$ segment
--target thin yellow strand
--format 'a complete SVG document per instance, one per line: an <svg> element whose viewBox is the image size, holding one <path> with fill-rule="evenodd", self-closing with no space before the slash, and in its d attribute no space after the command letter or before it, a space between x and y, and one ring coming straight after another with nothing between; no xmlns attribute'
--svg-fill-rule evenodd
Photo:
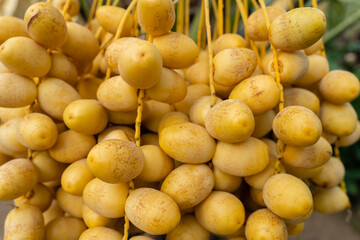
<svg viewBox="0 0 360 240"><path fill-rule="evenodd" d="M73 0L66 0L65 4L62 10L62 15L65 17L70 7L71 1Z"/></svg>
<svg viewBox="0 0 360 240"><path fill-rule="evenodd" d="M326 58L326 52L324 44L323 39L319 40L321 41L320 54L324 57ZM312 0L312 4L313 8L318 8L317 0Z"/></svg>
<svg viewBox="0 0 360 240"><path fill-rule="evenodd" d="M212 45L211 32L210 17L210 13L208 0L202 0L204 1L205 13L205 21L207 40L208 47L209 61L209 82L211 94L211 107L215 105L216 101L216 96L213 77L213 71L214 73L213 64L213 52Z"/></svg>
<svg viewBox="0 0 360 240"><path fill-rule="evenodd" d="M190 19L190 0L185 0L185 35L187 35L188 37L189 33Z"/></svg>
<svg viewBox="0 0 360 240"><path fill-rule="evenodd" d="M224 8L223 4L223 0L218 0L218 17L217 22L218 32L218 36L222 36L223 32L223 23L224 25L223 18L224 18L223 13L223 8Z"/></svg>
<svg viewBox="0 0 360 240"><path fill-rule="evenodd" d="M216 21L218 18L218 13L216 0L211 0L212 4L213 11Z"/></svg>
<svg viewBox="0 0 360 240"><path fill-rule="evenodd" d="M87 23L87 27L90 28L91 28L91 21L93 18L95 13L96 7L98 0L93 0L91 7L90 12Z"/></svg>
<svg viewBox="0 0 360 240"><path fill-rule="evenodd" d="M238 25L240 20L240 12L239 8L236 8L235 12L234 23L232 31L232 33L235 33L236 34L238 29Z"/></svg>
<svg viewBox="0 0 360 240"><path fill-rule="evenodd" d="M110 5L111 4L111 0L107 0L106 3L106 5Z"/></svg>
<svg viewBox="0 0 360 240"><path fill-rule="evenodd" d="M304 0L299 0L299 7L304 7Z"/></svg>
<svg viewBox="0 0 360 240"><path fill-rule="evenodd" d="M289 9L294 9L294 5L293 0L288 0L289 4Z"/></svg>
<svg viewBox="0 0 360 240"><path fill-rule="evenodd" d="M247 20L247 13L244 6L243 2L240 0L236 0L236 2L240 11L241 16L244 24L244 30L245 34L244 32L246 42L248 43L249 41L248 37L246 24Z"/></svg>
<svg viewBox="0 0 360 240"><path fill-rule="evenodd" d="M201 4L201 8L199 24L198 28L197 37L197 41L198 51L199 51L201 47L203 30L204 20L204 3L202 0Z"/></svg>
<svg viewBox="0 0 360 240"><path fill-rule="evenodd" d="M117 6L119 4L120 0L115 0L112 5L113 6Z"/></svg>
<svg viewBox="0 0 360 240"><path fill-rule="evenodd" d="M184 1L186 0L180 0L178 3L176 15L177 20L176 23L176 32L183 33L184 33Z"/></svg>
<svg viewBox="0 0 360 240"><path fill-rule="evenodd" d="M259 6L257 2L255 1L257 0L251 0L252 4L256 10L259 9Z"/></svg>
<svg viewBox="0 0 360 240"><path fill-rule="evenodd" d="M225 33L230 33L231 22L230 17L231 19L231 0L225 0Z"/></svg>

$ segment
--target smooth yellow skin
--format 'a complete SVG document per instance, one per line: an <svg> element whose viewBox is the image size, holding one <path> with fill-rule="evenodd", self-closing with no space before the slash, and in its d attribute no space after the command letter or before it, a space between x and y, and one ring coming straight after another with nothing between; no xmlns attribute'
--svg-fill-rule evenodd
<svg viewBox="0 0 360 240"><path fill-rule="evenodd" d="M0 44L1 44L10 38L20 36L28 37L29 36L24 22L22 19L11 16L0 16L0 30L1 28L0 37Z"/></svg>
<svg viewBox="0 0 360 240"><path fill-rule="evenodd" d="M45 182L52 181L60 179L61 176L63 172L67 166L66 164L60 163L52 158L51 157L48 152L49 151L40 151L42 152L37 152L33 153L33 157L32 162L37 170L38 174L38 181L41 182Z"/></svg>
<svg viewBox="0 0 360 240"><path fill-rule="evenodd" d="M289 236L296 236L300 235L303 231L304 227L304 222L295 224L290 223L286 223L286 225L287 231Z"/></svg>
<svg viewBox="0 0 360 240"><path fill-rule="evenodd" d="M343 211L344 210L349 206L349 199L347 195L340 187L337 186L332 188L328 189L317 188L313 195L314 201L314 210L317 212L324 214L332 214Z"/></svg>
<svg viewBox="0 0 360 240"><path fill-rule="evenodd" d="M166 234L176 227L180 221L181 215L178 206L172 198L166 194L154 189L150 188L139 188L132 192L128 197L125 204L125 211L126 215L133 224L138 228L148 233L156 235Z"/></svg>
<svg viewBox="0 0 360 240"><path fill-rule="evenodd" d="M321 10L314 8L298 8L291 10L284 14L278 17L271 22L269 30L269 40L276 48L287 51L293 51L303 49L309 47L318 41L323 35L325 31L326 27L326 18L324 14Z"/></svg>
<svg viewBox="0 0 360 240"><path fill-rule="evenodd" d="M4 42L0 47L0 60L7 68L13 72L18 74L23 75L30 77L41 77L47 74L51 67L51 60L50 56L46 51L46 49L31 39L26 37L13 37Z"/></svg>
<svg viewBox="0 0 360 240"><path fill-rule="evenodd" d="M29 113L29 105L26 106L17 108L6 108L0 107L0 117L1 121L6 122L12 119L17 118L21 118L25 116L25 115ZM3 96L4 95L0 95L1 96ZM13 91L12 93L14 93Z"/></svg>
<svg viewBox="0 0 360 240"><path fill-rule="evenodd" d="M22 120L21 118L15 118L5 123L0 126L0 151L4 153L11 156L20 156L27 151L27 148L21 144L18 140L16 135L17 129L19 125Z"/></svg>
<svg viewBox="0 0 360 240"><path fill-rule="evenodd" d="M141 136L141 143L142 147L144 145L152 145L159 146L159 138L157 134L150 133L146 133L142 135Z"/></svg>
<svg viewBox="0 0 360 240"><path fill-rule="evenodd" d="M72 17L77 16L79 14L80 8L79 0L71 0L68 12L67 13ZM52 5L61 11L64 7L66 2L66 0L53 0L51 3Z"/></svg>
<svg viewBox="0 0 360 240"><path fill-rule="evenodd" d="M310 146L314 144L318 141L321 136L322 128L320 120L316 115L316 114L307 108L300 106L289 106L280 111L276 116L273 122L273 130L275 135L286 144L299 147L303 147Z"/></svg>
<svg viewBox="0 0 360 240"><path fill-rule="evenodd" d="M39 151L48 149L52 147L56 142L58 137L58 133L57 128L54 122L51 118L44 114L38 113L31 113L26 115L20 123L17 129L17 137L20 143L26 147L35 150Z"/></svg>
<svg viewBox="0 0 360 240"><path fill-rule="evenodd" d="M38 174L36 169L29 159L19 158L11 160L0 166L0 200L4 201L7 200L12 200L21 196L25 194L29 191L36 185L38 178Z"/></svg>
<svg viewBox="0 0 360 240"><path fill-rule="evenodd" d="M187 86L184 80L181 75L176 72L172 70L167 68L163 68L161 74L160 80L151 88L147 89L146 93L150 98L161 102L170 103L175 103L180 101L184 99L186 95L187 91Z"/></svg>
<svg viewBox="0 0 360 240"><path fill-rule="evenodd" d="M108 133L102 140L103 141L109 140L112 139L120 139L128 141L130 141L128 137L124 131L119 129L120 130L114 130Z"/></svg>
<svg viewBox="0 0 360 240"><path fill-rule="evenodd" d="M236 99L229 99L221 102L217 104L209 110L206 116L205 121L205 125L206 129L211 136L223 142L228 143L233 143L242 142L248 139L251 135L255 127L255 122L254 117L249 107L244 103Z"/></svg>
<svg viewBox="0 0 360 240"><path fill-rule="evenodd" d="M106 64L111 70L113 72L118 74L119 73L118 68L118 61L120 53L122 50L127 48L129 44L135 41L139 41L139 39L138 38L130 37L124 37L119 39L112 42L111 43L106 49L105 54L105 60ZM100 8L104 8L106 6L104 6Z"/></svg>
<svg viewBox="0 0 360 240"><path fill-rule="evenodd" d="M310 146L304 147L299 147L288 145L284 147L283 154L283 161L287 164L294 167L305 168L315 168L325 164L329 160L332 155L332 147L324 138L320 137L320 139L314 144Z"/></svg>
<svg viewBox="0 0 360 240"><path fill-rule="evenodd" d="M251 214L247 220L245 228L246 239L251 240L258 240L256 239L269 240L276 239L280 240L284 240L288 239L288 234L286 226L284 221L279 217L267 209L259 209Z"/></svg>
<svg viewBox="0 0 360 240"><path fill-rule="evenodd" d="M86 99L97 99L97 92L98 88L103 81L103 79L99 78L89 75L87 75L77 83L76 88L81 98Z"/></svg>
<svg viewBox="0 0 360 240"><path fill-rule="evenodd" d="M124 210L126 198L128 194L128 184L125 182L114 184L104 182L97 178L93 178L85 187L83 193L83 198L86 205L92 210L98 214L105 217L110 218L116 218L123 217L125 213Z"/></svg>
<svg viewBox="0 0 360 240"><path fill-rule="evenodd" d="M94 178L94 176L91 171L89 167L87 165L86 159L82 159L73 163L66 168L61 177L61 185L64 191L69 193L75 195L81 196L83 194L83 190L88 182Z"/></svg>
<svg viewBox="0 0 360 240"><path fill-rule="evenodd" d="M189 117L185 114L181 112L168 112L161 120L158 130L159 133L165 128L172 125L182 123L190 122Z"/></svg>
<svg viewBox="0 0 360 240"><path fill-rule="evenodd" d="M180 209L186 209L191 208L197 205L205 199L211 192L214 186L214 175L210 167L204 164L198 165L189 164L185 164L178 167L170 173L165 179L161 187L161 191L173 198L178 205Z"/></svg>
<svg viewBox="0 0 360 240"><path fill-rule="evenodd" d="M320 106L320 101L318 97L313 93L308 90L301 88L285 88L284 91L284 107L293 106L302 106L307 108L311 110L315 113L319 112Z"/></svg>
<svg viewBox="0 0 360 240"><path fill-rule="evenodd" d="M185 73L186 79L190 84L190 85L197 84L208 84L209 82L209 66L208 62L197 62L187 68Z"/></svg>
<svg viewBox="0 0 360 240"><path fill-rule="evenodd" d="M329 73L329 64L328 60L324 57L320 55L316 54L313 54L308 56L309 66L307 73L295 83L297 86L304 87L311 85L319 81L328 73Z"/></svg>
<svg viewBox="0 0 360 240"><path fill-rule="evenodd" d="M56 199L61 209L72 216L78 218L82 218L82 210L83 200L82 196L78 196L70 194L66 192L61 187L57 189L56 195Z"/></svg>
<svg viewBox="0 0 360 240"><path fill-rule="evenodd" d="M218 168L222 171L231 175L238 176L247 176L255 174L261 172L268 165L270 158L269 149L266 144L256 138L250 137L245 142L231 144L218 141L216 146L216 150L213 159L212 159L214 166Z"/></svg>
<svg viewBox="0 0 360 240"><path fill-rule="evenodd" d="M222 235L231 234L239 230L244 223L245 219L245 210L243 205L241 201L231 193L219 191L213 191L201 204L196 207L195 212L196 217L200 224L206 229L212 233Z"/></svg>
<svg viewBox="0 0 360 240"><path fill-rule="evenodd" d="M41 184L36 184L29 192L22 196L14 200L14 204L18 207L24 206L29 204L30 205L38 207L42 212L46 211L50 206L52 202L53 196L53 192L47 187Z"/></svg>
<svg viewBox="0 0 360 240"><path fill-rule="evenodd" d="M297 178L291 175L285 173L281 173L271 177L265 184L263 190L263 197L266 204L267 208L280 217L289 219L302 217L308 214L311 210L313 206L313 201L311 193L309 188L304 182Z"/></svg>
<svg viewBox="0 0 360 240"><path fill-rule="evenodd" d="M74 217L57 217L46 225L45 239L48 240L57 240L70 239L74 240L79 238L82 232L86 231L86 226L82 220ZM71 231L68 230L71 229Z"/></svg>
<svg viewBox="0 0 360 240"><path fill-rule="evenodd" d="M125 82L121 76L115 76L101 83L97 91L97 97L100 103L106 108L113 111L131 111L137 109L137 89Z"/></svg>
<svg viewBox="0 0 360 240"><path fill-rule="evenodd" d="M80 99L74 101L68 105L64 111L63 116L64 121L68 128L75 131L86 134L93 135L99 133L104 130L107 125L108 121L108 114L106 110L101 106L99 102L95 100L85 99Z"/></svg>
<svg viewBox="0 0 360 240"><path fill-rule="evenodd" d="M125 125L131 125L135 124L135 122L137 114L137 110L127 111L114 111L108 110L107 113L108 111L109 122L114 124ZM148 105L143 105L146 106ZM143 113L144 115L144 112Z"/></svg>
<svg viewBox="0 0 360 240"><path fill-rule="evenodd" d="M129 239L130 240L155 240L153 238L146 236L135 236Z"/></svg>
<svg viewBox="0 0 360 240"><path fill-rule="evenodd" d="M166 114L174 110L172 106L170 104L157 101L153 100L149 100L145 102L144 106L148 109L148 113L147 117L142 123L143 126L147 129L153 132L157 133L162 119Z"/></svg>
<svg viewBox="0 0 360 240"><path fill-rule="evenodd" d="M147 34L155 36L163 35L171 30L175 22L175 10L173 2L170 0L139 0L137 6L138 18L139 24L141 27Z"/></svg>
<svg viewBox="0 0 360 240"><path fill-rule="evenodd" d="M331 157L329 161L325 164L323 165L322 169L319 174L312 177L311 180L312 183L322 188L332 188L336 186L344 179L345 173L345 168L342 162L338 158L332 157Z"/></svg>
<svg viewBox="0 0 360 240"><path fill-rule="evenodd" d="M111 226L115 224L116 219L108 218L100 215L92 210L85 204L83 204L82 209L83 215L83 219L86 225L90 228L92 228L102 226Z"/></svg>
<svg viewBox="0 0 360 240"><path fill-rule="evenodd" d="M313 177L317 175L322 171L323 167L323 166L312 168L302 168L296 167L289 165L284 162L282 163L286 170L286 173L290 174L301 179L309 178Z"/></svg>
<svg viewBox="0 0 360 240"><path fill-rule="evenodd" d="M360 90L360 86L359 79L355 75L350 72L341 70L334 70L327 74L321 79L319 87L321 95L323 96L325 100L335 104L343 104L347 102L351 102L359 96Z"/></svg>
<svg viewBox="0 0 360 240"><path fill-rule="evenodd" d="M82 233L79 239L80 240L99 240L104 239L121 240L123 239L123 235L117 231L113 229L104 227L96 227L85 230L83 233Z"/></svg>
<svg viewBox="0 0 360 240"><path fill-rule="evenodd" d="M124 16L126 10L122 8L113 6L102 6L97 9L96 14L96 18L101 27L106 31L111 33L115 35L117 31L119 23L120 23ZM130 13L127 18L121 34L120 37L125 37L130 35L133 25L133 17Z"/></svg>
<svg viewBox="0 0 360 240"><path fill-rule="evenodd" d="M56 218L64 216L64 212L60 207L55 199L52 199L52 201L50 207L45 211L43 213L44 220L45 226L51 221Z"/></svg>
<svg viewBox="0 0 360 240"><path fill-rule="evenodd" d="M257 65L257 61L256 54L252 50L245 48L231 48L223 50L216 55L213 62L215 70L214 75L214 81L221 85L230 86L234 85L238 83L252 74L255 69Z"/></svg>
<svg viewBox="0 0 360 240"><path fill-rule="evenodd" d="M268 111L262 114L254 116L255 123L255 127L251 135L253 137L259 138L263 137L267 134L272 130L272 124L273 120L275 117L275 111L271 109L271 110Z"/></svg>
<svg viewBox="0 0 360 240"><path fill-rule="evenodd" d="M230 240L245 240L247 239L243 236L239 236L237 237L227 238Z"/></svg>
<svg viewBox="0 0 360 240"><path fill-rule="evenodd" d="M294 84L300 79L305 76L308 71L309 67L309 61L307 56L301 51L287 52L283 51L279 51L277 54L278 58L279 70L281 83L285 83ZM273 58L273 53L271 52L264 57L262 61L262 65L264 69L264 73L273 76L275 79L276 75Z"/></svg>
<svg viewBox="0 0 360 240"><path fill-rule="evenodd" d="M318 41L309 47L305 49L304 48L304 52L308 55L311 55L315 53L316 53L321 50L321 47L323 40L321 37Z"/></svg>
<svg viewBox="0 0 360 240"><path fill-rule="evenodd" d="M40 83L38 87L38 101L40 106L49 116L62 121L63 119L63 113L68 104L80 98L80 96L74 88L66 82L56 78L47 78Z"/></svg>
<svg viewBox="0 0 360 240"><path fill-rule="evenodd" d="M194 64L197 58L199 51L195 42L191 38L184 34L175 32L170 32L163 35L154 38L153 45L160 51L162 58L164 67L175 69L183 69L189 67Z"/></svg>
<svg viewBox="0 0 360 240"><path fill-rule="evenodd" d="M343 147L347 147L352 145L358 141L360 137L360 122L358 122L355 130L350 135L344 136L339 138L338 141L339 146Z"/></svg>
<svg viewBox="0 0 360 240"><path fill-rule="evenodd" d="M357 124L357 114L355 110L351 104L347 103L340 105L333 104L326 101L323 101L320 108L319 116L323 125L323 129L329 133L340 137L349 135L355 131Z"/></svg>
<svg viewBox="0 0 360 240"><path fill-rule="evenodd" d="M77 80L78 75L77 68L64 54L56 52L51 54L51 59L52 65L50 70L47 75L48 77L52 77L61 79L73 86L77 83L78 79Z"/></svg>
<svg viewBox="0 0 360 240"><path fill-rule="evenodd" d="M200 224L196 219L194 215L192 215L188 214L181 217L180 223L176 226L177 227L167 234L166 239L167 240L208 240L210 236L210 233L203 227ZM139 239L133 239L136 240L141 240Z"/></svg>
<svg viewBox="0 0 360 240"><path fill-rule="evenodd" d="M214 185L214 189L216 190L229 192L233 192L237 190L240 186L242 182L242 178L240 177L231 175L226 173L215 167L213 167L214 181L215 181Z"/></svg>
<svg viewBox="0 0 360 240"><path fill-rule="evenodd" d="M229 99L237 99L243 102L250 108L254 115L261 114L273 108L278 104L280 97L280 91L276 84L275 79L268 75L259 75L252 77L248 78L239 83L230 93Z"/></svg>
<svg viewBox="0 0 360 240"><path fill-rule="evenodd" d="M60 11L55 7L49 3L40 2L31 5L26 11L24 17L24 22L26 26L28 32L31 38L42 45L47 48L56 49L64 45L68 35L66 23L64 18Z"/></svg>
<svg viewBox="0 0 360 240"><path fill-rule="evenodd" d="M177 111L182 112L188 115L189 115L190 109L194 102L203 96L209 96L210 94L210 88L208 85L204 84L196 84L188 86L187 91L187 93L184 99L181 101L177 103L175 103L175 107Z"/></svg>
<svg viewBox="0 0 360 240"><path fill-rule="evenodd" d="M201 97L193 103L190 109L189 115L192 122L202 126L205 127L205 120L209 111L211 108L211 96L205 96ZM222 101L220 98L216 97L216 104L218 104Z"/></svg>
<svg viewBox="0 0 360 240"><path fill-rule="evenodd" d="M48 150L51 157L60 162L65 163L72 163L83 158L85 158L91 149L96 143L95 139L93 136L80 133L76 132L72 130L67 130L59 135L56 144L52 148Z"/></svg>
<svg viewBox="0 0 360 240"><path fill-rule="evenodd" d="M241 36L237 34L229 33L225 33L217 38L213 43L213 47L214 55L225 49L234 48L246 48L247 46L247 44L244 38Z"/></svg>
<svg viewBox="0 0 360 240"><path fill-rule="evenodd" d="M72 22L67 22L68 36L67 40L63 46L61 47L61 51L65 54L77 60L82 61L90 61L95 58L99 51L99 44L92 32L85 27L79 24ZM83 40L86 39L86 41Z"/></svg>
<svg viewBox="0 0 360 240"><path fill-rule="evenodd" d="M138 177L141 180L147 182L159 182L166 178L171 171L172 171L174 167L174 163L172 159L163 152L159 146L151 145L142 145L141 149L144 155L144 167L141 173Z"/></svg>
<svg viewBox="0 0 360 240"><path fill-rule="evenodd" d="M37 94L37 90L34 81L26 77L21 76L14 73L0 73L0 82L1 86L0 93L0 106L3 108L15 108L24 107L32 103L36 98Z"/></svg>
<svg viewBox="0 0 360 240"><path fill-rule="evenodd" d="M125 126L112 126L107 128L102 132L98 135L98 142L102 142L105 137L110 133L115 130L120 130L124 131L127 137L131 142L135 143L135 139L134 138L135 134L135 130L129 127Z"/></svg>
<svg viewBox="0 0 360 240"><path fill-rule="evenodd" d="M269 37L265 19L264 14L262 9L259 9L255 11L249 16L246 26L246 30L249 37L251 39L255 41L267 41ZM287 12L283 9L278 7L271 6L267 6L266 9L270 23L277 17L286 13Z"/></svg>
<svg viewBox="0 0 360 240"><path fill-rule="evenodd" d="M4 229L4 240L32 239L35 240L43 240L45 235L45 230L44 219L40 210L36 207L30 205L26 205L21 207L16 208L9 212L5 220Z"/></svg>
<svg viewBox="0 0 360 240"><path fill-rule="evenodd" d="M267 180L272 176L276 174L275 163L276 165L276 159L275 157L271 157L269 162L267 166L260 172L256 174L248 176L247 175L244 179L247 184L253 188L260 190L263 189L264 186ZM285 170L282 164L280 164L280 170L281 172L285 172Z"/></svg>
<svg viewBox="0 0 360 240"><path fill-rule="evenodd" d="M142 39L141 41L135 41L130 43L126 48L121 50L118 60L118 70L123 79L130 85L136 88L147 89L152 87L160 80L162 69L163 62L159 50L151 43Z"/></svg>
<svg viewBox="0 0 360 240"><path fill-rule="evenodd" d="M216 94L216 95L222 99L226 99L230 97L229 96L231 92L236 85L228 86L223 85L219 84L216 82L214 82L214 86Z"/></svg>
<svg viewBox="0 0 360 240"><path fill-rule="evenodd" d="M109 183L113 183L126 182L131 180L138 176L141 172L144 166L144 156L140 148L133 143L125 140L115 139L104 141L97 144L89 153L87 159L87 163L89 167L96 177L103 181Z"/></svg>
<svg viewBox="0 0 360 240"><path fill-rule="evenodd" d="M186 122L187 123L182 123L171 125L163 129L159 134L159 140L160 146L164 152L174 159L183 163L194 163L192 164L204 163L208 161L213 157L215 150L215 142L213 138L207 133L206 129L194 123Z"/></svg>

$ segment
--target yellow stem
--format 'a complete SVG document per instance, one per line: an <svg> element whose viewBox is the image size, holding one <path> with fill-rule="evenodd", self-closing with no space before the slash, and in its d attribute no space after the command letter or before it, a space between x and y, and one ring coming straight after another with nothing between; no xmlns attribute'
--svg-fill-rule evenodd
<svg viewBox="0 0 360 240"><path fill-rule="evenodd" d="M252 40L250 40L250 45L252 49L255 53L257 57L257 62L261 72L263 74L264 72L262 64L261 58L259 54L259 51L254 41Z"/></svg>
<svg viewBox="0 0 360 240"><path fill-rule="evenodd" d="M141 140L140 142L141 126L142 115L143 105L144 95L145 91L144 89L140 89L139 92L138 100L137 115L135 125L135 137L136 145L139 146L140 146Z"/></svg>
<svg viewBox="0 0 360 240"><path fill-rule="evenodd" d="M201 39L203 30L204 20L204 3L202 0L201 4L201 8L199 24L198 28L197 37L197 42L198 50L200 50L201 46L201 41L202 43Z"/></svg>
<svg viewBox="0 0 360 240"><path fill-rule="evenodd" d="M100 26L99 26L95 34L95 38L99 41L100 41L100 38L102 34L103 30L104 29Z"/></svg>
<svg viewBox="0 0 360 240"><path fill-rule="evenodd" d="M256 10L259 9L259 6L257 2L255 1L257 0L251 0L252 4Z"/></svg>
<svg viewBox="0 0 360 240"><path fill-rule="evenodd" d="M223 33L223 6L224 8L223 4L223 0L218 0L218 15L217 24L218 30L218 34L220 37Z"/></svg>
<svg viewBox="0 0 360 240"><path fill-rule="evenodd" d="M136 7L135 10L133 17L133 34L136 38L137 37L139 36L138 23L138 12Z"/></svg>
<svg viewBox="0 0 360 240"><path fill-rule="evenodd" d="M205 19L206 31L208 47L209 61L209 82L211 94L211 106L214 106L216 102L216 96L213 77L213 53L211 35L210 15L209 5L208 0L202 0L204 1L205 13Z"/></svg>
<svg viewBox="0 0 360 240"><path fill-rule="evenodd" d="M132 1L126 10L124 15L119 24L118 27L117 31L115 35L115 40L119 39L119 38L121 34L126 21L130 13L136 5L137 4L137 0L132 0Z"/></svg>
<svg viewBox="0 0 360 240"><path fill-rule="evenodd" d="M304 7L304 0L299 0L299 7Z"/></svg>
<svg viewBox="0 0 360 240"><path fill-rule="evenodd" d="M112 5L113 6L117 6L119 4L120 0L115 0Z"/></svg>
<svg viewBox="0 0 360 240"><path fill-rule="evenodd" d="M320 54L324 57L326 58L326 53L324 44L323 39L321 39L321 43ZM317 0L312 0L312 4L313 8L318 8Z"/></svg>
<svg viewBox="0 0 360 240"><path fill-rule="evenodd" d="M240 13L239 8L236 8L235 12L234 23L232 31L232 33L237 33L238 26L240 19Z"/></svg>
<svg viewBox="0 0 360 240"><path fill-rule="evenodd" d="M294 7L294 5L293 0L288 0L289 2L289 9L293 9Z"/></svg>
<svg viewBox="0 0 360 240"><path fill-rule="evenodd" d="M247 43L249 42L248 37L246 24L247 22L247 13L243 4L241 0L236 0L236 2L240 11L243 22L245 27L244 26L245 34L245 39Z"/></svg>
<svg viewBox="0 0 360 240"><path fill-rule="evenodd" d="M218 13L216 0L211 0L212 4L213 11L216 21L218 18Z"/></svg>
<svg viewBox="0 0 360 240"><path fill-rule="evenodd" d="M187 35L188 37L189 33L190 19L190 0L185 0L185 35Z"/></svg>
<svg viewBox="0 0 360 240"><path fill-rule="evenodd" d="M62 10L62 14L65 18L65 16L67 13L70 7L70 5L72 0L66 0L65 4Z"/></svg>
<svg viewBox="0 0 360 240"><path fill-rule="evenodd" d="M231 0L225 0L225 33L230 33L230 29L231 25L230 21L231 15Z"/></svg>
<svg viewBox="0 0 360 240"><path fill-rule="evenodd" d="M262 43L261 41L261 45L260 56L262 60L265 56L266 54L266 43L268 42L264 41Z"/></svg>
<svg viewBox="0 0 360 240"><path fill-rule="evenodd" d="M106 5L110 5L111 1L112 0L107 0L106 3Z"/></svg>
<svg viewBox="0 0 360 240"><path fill-rule="evenodd" d="M318 0L312 0L312 4L313 8L318 8L317 1Z"/></svg>
<svg viewBox="0 0 360 240"><path fill-rule="evenodd" d="M177 18L176 28L176 32L183 33L184 33L184 1L186 0L180 0L178 3L176 16Z"/></svg>
<svg viewBox="0 0 360 240"><path fill-rule="evenodd" d="M97 3L98 0L93 0L90 11L89 17L87 23L87 27L90 28L91 28L91 21L94 16L95 11Z"/></svg>

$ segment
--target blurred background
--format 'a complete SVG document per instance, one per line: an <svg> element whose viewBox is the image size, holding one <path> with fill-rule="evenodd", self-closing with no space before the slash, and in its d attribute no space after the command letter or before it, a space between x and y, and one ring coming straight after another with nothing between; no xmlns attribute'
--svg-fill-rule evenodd
<svg viewBox="0 0 360 240"><path fill-rule="evenodd" d="M318 0L319 8L324 11L327 17L327 30L324 37L326 52L330 65L330 70L341 69L351 71L360 79L360 0ZM344 212L332 215L322 215L315 213L305 224L305 231L298 237L293 237L289 239L316 240L325 240L334 239L351 240L360 239L360 141L351 146L346 148L340 148L341 158L345 165L346 169L346 174L345 178L349 196L352 203L352 215L348 212ZM0 0L0 16L9 15L23 18L25 12L28 6L37 1L35 0ZM191 0L190 14L191 14L190 36L196 41L197 28L199 21L201 0ZM3 225L7 212L15 206L10 202L0 202L0 239L3 235ZM81 15L76 18L76 22L85 22L89 14L92 0L79 0L81 7ZM275 4L284 8L288 8L292 0L266 0L266 5ZM352 102L357 112L360 117L360 97ZM232 0L231 16L235 15L236 4L235 0ZM121 0L119 6L125 7L129 4L130 0ZM238 31L242 36L244 31L241 21L238 26ZM304 0L305 6L311 6L311 0ZM249 1L249 12L254 11L250 0ZM298 5L298 0L293 0L292 3L296 8ZM233 26L234 17L232 17L232 24Z"/></svg>

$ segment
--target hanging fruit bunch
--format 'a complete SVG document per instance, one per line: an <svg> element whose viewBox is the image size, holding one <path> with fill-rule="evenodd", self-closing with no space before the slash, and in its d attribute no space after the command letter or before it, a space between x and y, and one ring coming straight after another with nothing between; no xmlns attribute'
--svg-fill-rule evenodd
<svg viewBox="0 0 360 240"><path fill-rule="evenodd" d="M79 12L79 2L75 0L56 0L32 4L25 13L24 20L11 17L0 17L0 135L0 200L14 200L16 207L6 216L4 239L33 239L40 240L71 239L92 240L96 239L131 240L154 239L142 234L165 235L167 240L182 239L206 240L213 234L234 240L283 239L300 234L313 211L327 214L342 211L350 206L344 181L345 168L339 158L338 147L351 145L360 138L360 129L356 113L350 102L360 94L359 81L352 73L340 70L330 71L322 39L326 26L326 17L313 0L313 7L303 7L303 1L299 1L300 8L287 11L274 5L266 7L263 0L251 1L256 10L248 16L248 1L238 0L233 31L230 30L230 1L225 0L225 19L223 0L211 3L217 21L212 34L209 1L203 0L196 44L189 36L189 0L181 0L177 5L177 16L172 0L133 0L126 10L117 6L119 1L107 1L103 7L94 0L86 27L71 21ZM244 38L237 33L240 15L245 29Z"/></svg>

